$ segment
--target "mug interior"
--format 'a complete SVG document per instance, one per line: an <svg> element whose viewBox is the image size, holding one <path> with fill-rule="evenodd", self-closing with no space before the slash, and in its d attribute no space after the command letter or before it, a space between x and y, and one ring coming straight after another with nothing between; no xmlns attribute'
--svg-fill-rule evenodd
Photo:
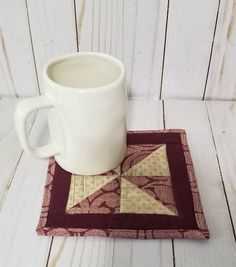
<svg viewBox="0 0 236 267"><path fill-rule="evenodd" d="M101 87L109 84L113 82L118 79L121 75L122 70L118 60L110 56L104 55L103 54L89 53L88 54L78 53L78 54L59 59L49 65L47 69L47 74L49 78L58 84L66 87L79 88L92 88Z"/></svg>

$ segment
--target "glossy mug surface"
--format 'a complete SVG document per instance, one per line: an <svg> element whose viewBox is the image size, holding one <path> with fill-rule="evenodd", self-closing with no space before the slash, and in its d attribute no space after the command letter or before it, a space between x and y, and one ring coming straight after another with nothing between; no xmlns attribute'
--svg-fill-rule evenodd
<svg viewBox="0 0 236 267"><path fill-rule="evenodd" d="M42 158L54 156L59 165L64 169L75 174L90 175L99 174L110 170L118 166L123 159L126 153L126 92L124 82L125 76L123 64L118 60L112 56L100 53L88 52L79 52L79 53L64 55L51 60L44 68L43 72L44 94L40 96L26 99L20 102L16 108L15 115L15 123L18 136L23 148L33 156ZM48 107L48 120L49 130L52 142L51 144L35 148L31 146L28 140L25 128L26 121L28 114L34 110Z"/></svg>

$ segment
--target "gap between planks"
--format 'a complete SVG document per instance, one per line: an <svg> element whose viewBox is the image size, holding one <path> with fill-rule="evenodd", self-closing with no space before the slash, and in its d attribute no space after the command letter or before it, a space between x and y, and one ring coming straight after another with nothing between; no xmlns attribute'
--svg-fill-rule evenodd
<svg viewBox="0 0 236 267"><path fill-rule="evenodd" d="M52 246L54 238L52 235L51 239L48 253L46 264L45 266L48 267L49 266L49 262L51 251Z"/></svg>
<svg viewBox="0 0 236 267"><path fill-rule="evenodd" d="M174 243L174 239L171 239L171 245L172 253L173 267L175 267L175 254ZM165 104L164 100L162 100L162 104L163 118L163 128L166 129L165 109Z"/></svg>
<svg viewBox="0 0 236 267"><path fill-rule="evenodd" d="M77 19L76 0L73 0L74 17L75 27L75 34L76 42L77 52L79 51L79 47L78 32L78 24Z"/></svg>
<svg viewBox="0 0 236 267"><path fill-rule="evenodd" d="M229 203L225 186L223 175L219 159L216 143L215 138L213 131L213 130L210 117L209 112L206 101L203 102L205 102L205 106L209 123L212 137L213 142L216 156L218 166L221 179L223 190L227 207L231 224L233 234L235 242L236 242L236 236L235 229L233 221L230 207Z"/></svg>
<svg viewBox="0 0 236 267"><path fill-rule="evenodd" d="M39 80L38 73L36 65L36 61L34 48L32 36L31 24L30 23L29 13L27 0L25 0L25 6L26 10L27 20L29 31L30 42L32 54L33 59L33 63L34 69L36 80L38 92L39 95L41 92L39 84ZM35 121L35 118L34 119Z"/></svg>
<svg viewBox="0 0 236 267"><path fill-rule="evenodd" d="M1 197L0 198L0 212L2 208L2 207L4 204L5 199L9 190L13 180L18 166L20 162L24 151L23 150L22 148L21 151L21 152L18 159L16 163L16 165L13 169L5 188L3 193ZM35 120L37 115L37 111L36 111L31 125L29 130L28 135L29 136L34 125ZM16 137L17 139L17 136Z"/></svg>
<svg viewBox="0 0 236 267"><path fill-rule="evenodd" d="M169 6L170 0L168 0L167 3L166 21L165 30L164 44L163 51L162 65L161 76L160 87L159 100L163 99L162 98L162 94L163 78L164 74L165 58L166 48L167 34L168 26L169 10ZM164 110L164 101L163 103L163 112ZM163 122L165 123L164 120Z"/></svg>
<svg viewBox="0 0 236 267"><path fill-rule="evenodd" d="M221 0L218 0L218 6L216 16L215 25L213 35L212 43L210 53L208 66L207 68L206 79L203 93L202 100L205 100L205 96L207 87L208 79L212 57L214 47L214 43L215 39L216 31L218 23L218 19L219 15L220 7Z"/></svg>
<svg viewBox="0 0 236 267"><path fill-rule="evenodd" d="M229 206L226 192L224 184L223 175L222 175L220 163L218 158L217 149L216 147L214 135L208 110L206 103L206 101L203 102L205 102L206 110L209 122L209 125L211 130L212 138L214 143L215 153L216 153L217 161L219 169L221 175L222 183L224 191L225 200L227 204L229 214L231 222L232 230L234 234L234 240L235 238L235 232L233 223ZM163 123L165 129L165 121L166 120L165 115L165 101L163 100L162 99L163 118ZM53 243L53 238L51 238L50 246L48 251L48 255L47 262L46 266L48 266L51 250ZM173 262L173 266L175 266L175 259L174 244L174 240L172 240L172 244ZM14 178L15 172L20 161L22 156L23 152L22 152L13 173L11 183L13 179ZM32 123L29 133L31 132L33 127L34 127L34 123L37 116L37 114L36 114ZM115 245L113 248L114 249ZM114 254L113 255L114 257Z"/></svg>

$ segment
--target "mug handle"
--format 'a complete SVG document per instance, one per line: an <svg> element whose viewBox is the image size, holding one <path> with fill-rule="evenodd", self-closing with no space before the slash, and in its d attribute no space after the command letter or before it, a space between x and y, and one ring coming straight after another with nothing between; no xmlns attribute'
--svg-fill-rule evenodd
<svg viewBox="0 0 236 267"><path fill-rule="evenodd" d="M46 158L57 155L60 151L58 145L52 143L50 144L38 147L32 147L28 140L27 134L26 131L26 121L28 116L32 111L43 108L50 108L54 107L54 105L53 101L50 97L45 95L41 95L23 100L16 106L15 113L15 126L18 137L21 144L24 150L28 153L35 157L40 158Z"/></svg>

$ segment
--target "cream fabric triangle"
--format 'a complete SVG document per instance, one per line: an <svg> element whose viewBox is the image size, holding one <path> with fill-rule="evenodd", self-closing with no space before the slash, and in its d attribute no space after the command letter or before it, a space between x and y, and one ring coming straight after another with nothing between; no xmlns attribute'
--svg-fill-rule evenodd
<svg viewBox="0 0 236 267"><path fill-rule="evenodd" d="M172 211L143 191L132 184L128 181L126 179L122 178L121 183L121 199L120 212L123 213L128 213L149 214L159 214L175 216L176 214Z"/></svg>
<svg viewBox="0 0 236 267"><path fill-rule="evenodd" d="M87 176L73 175L72 173L71 179L69 195L66 208L69 209L84 199L92 194L111 181L117 177L118 176L112 175L114 176L104 176L100 175L92 176Z"/></svg>
<svg viewBox="0 0 236 267"><path fill-rule="evenodd" d="M167 156L166 149L166 145L162 145L161 147L152 152L152 153L132 167L126 172L121 175L128 176L170 176L169 166Z"/></svg>
<svg viewBox="0 0 236 267"><path fill-rule="evenodd" d="M121 169L120 165L118 166L114 169L113 170L116 174L120 174L120 169Z"/></svg>

